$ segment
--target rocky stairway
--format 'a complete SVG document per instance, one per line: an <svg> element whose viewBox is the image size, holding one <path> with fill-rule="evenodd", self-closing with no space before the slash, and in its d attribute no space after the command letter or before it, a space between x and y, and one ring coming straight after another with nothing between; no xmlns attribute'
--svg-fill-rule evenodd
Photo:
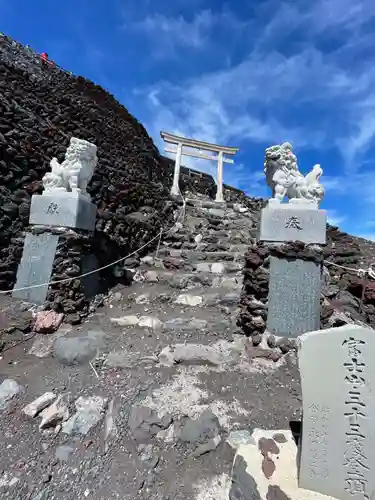
<svg viewBox="0 0 375 500"><path fill-rule="evenodd" d="M232 481L231 474L236 447L251 440L249 427L283 429L300 408L299 395L296 391L297 369L292 362L276 363L267 359L252 359L247 340L236 325L237 310L242 289L242 269L245 252L255 236L256 218L247 208L228 204L220 207L206 200L189 201L183 222L161 240L158 251L145 257L126 261L126 269L132 269L134 281L131 287L117 286L99 307L80 325L63 324L54 334L37 334L28 348L22 344L4 354L1 367L4 380L0 385L0 423L6 431L0 435L0 445L8 451L3 457L0 478L0 498L16 500L73 499L78 498L139 500L228 500ZM228 219L236 226L230 229L226 226Z"/></svg>
<svg viewBox="0 0 375 500"><path fill-rule="evenodd" d="M207 199L192 198L187 201L184 220L163 238L157 251L144 257L137 262L129 261L125 264L134 264L132 269L134 282L129 291L125 304L117 304L128 313L112 320L122 326L150 328L171 335L172 341L181 336L185 339L198 331L210 333L206 340L218 335L230 339L237 331L236 322L242 286L242 274L245 252L255 237L256 217L248 208L238 204L218 204Z"/></svg>

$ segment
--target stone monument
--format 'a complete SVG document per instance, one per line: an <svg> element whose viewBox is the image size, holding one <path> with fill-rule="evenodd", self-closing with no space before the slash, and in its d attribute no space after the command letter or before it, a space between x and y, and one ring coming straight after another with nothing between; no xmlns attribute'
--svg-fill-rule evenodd
<svg viewBox="0 0 375 500"><path fill-rule="evenodd" d="M97 147L93 144L84 140L72 137L63 162L60 164L55 157L50 162L51 172L46 173L42 180L44 189L43 194L37 194L32 196L29 220L30 225L25 237L23 253L18 269L15 289L47 283L51 280L51 276L56 254L61 256L64 237L68 234L86 238L92 234L95 228L96 208L86 190L93 174L97 163ZM48 285L22 290L14 290L12 295L41 305L46 299L48 291ZM87 256L91 260L93 256Z"/></svg>
<svg viewBox="0 0 375 500"><path fill-rule="evenodd" d="M299 487L311 490L343 500L356 499L371 499L375 490L375 476L372 472L372 466L375 462L375 429L371 419L375 412L375 379L372 367L373 361L373 346L375 350L375 330L357 325L346 325L342 327L306 333L299 338L299 347L298 356L301 379L303 403L302 445L300 450L299 469Z"/></svg>
<svg viewBox="0 0 375 500"><path fill-rule="evenodd" d="M315 165L310 173L304 177L299 171L296 157L289 142L266 149L264 169L267 181L272 190L272 196L266 207L262 209L259 239L273 248L270 263L267 330L275 335L294 337L302 333L318 329L320 325L320 299L323 256L319 244L326 244L326 212L318 208L324 196L324 190L319 181L323 171L319 165ZM299 242L303 244L295 245L291 252L288 252L288 243ZM283 204L284 197L288 197L288 202Z"/></svg>

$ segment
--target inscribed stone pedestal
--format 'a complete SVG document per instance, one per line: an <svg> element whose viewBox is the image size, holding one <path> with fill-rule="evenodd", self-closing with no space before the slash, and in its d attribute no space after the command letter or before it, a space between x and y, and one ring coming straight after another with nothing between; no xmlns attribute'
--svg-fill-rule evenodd
<svg viewBox="0 0 375 500"><path fill-rule="evenodd" d="M302 445L300 460L299 486L343 500L356 500L371 499L375 490L375 475L373 469L375 465L375 373L374 366L375 334L374 330L356 325L346 325L342 327L308 333L300 337L299 357L303 402L303 420Z"/></svg>
<svg viewBox="0 0 375 500"><path fill-rule="evenodd" d="M52 226L76 228L88 231L94 231L95 227L96 213L96 206L86 198L76 194L62 192L61 194L57 193L32 196L29 224Z"/></svg>
<svg viewBox="0 0 375 500"><path fill-rule="evenodd" d="M45 283L49 283L51 275L58 239L58 235L47 233L36 235L27 232L25 239L22 258L18 268L15 289ZM48 285L39 287L31 288L25 290L13 291L11 296L39 304L44 303L48 290Z"/></svg>
<svg viewBox="0 0 375 500"><path fill-rule="evenodd" d="M268 305L267 330L276 335L294 337L306 332L316 330L320 327L320 296L322 283L321 272L321 265L315 262L298 259L291 261L271 256L270 267Z"/></svg>
<svg viewBox="0 0 375 500"><path fill-rule="evenodd" d="M289 204L282 204L268 206L262 209L261 214L260 232L259 239L262 241L276 242L301 241L307 244L326 244L326 230L327 216L325 211L314 208L302 208L295 204L287 203Z"/></svg>

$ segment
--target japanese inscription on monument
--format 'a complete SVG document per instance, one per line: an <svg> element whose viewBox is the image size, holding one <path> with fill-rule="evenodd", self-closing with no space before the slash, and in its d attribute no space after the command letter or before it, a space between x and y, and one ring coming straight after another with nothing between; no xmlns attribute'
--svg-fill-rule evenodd
<svg viewBox="0 0 375 500"><path fill-rule="evenodd" d="M345 480L346 484L345 489L352 495L360 494L364 498L369 498L367 486L368 484L368 474L370 470L367 457L364 450L364 445L366 438L361 424L363 419L367 419L367 407L362 397L361 390L365 385L366 381L364 377L365 365L362 359L362 350L365 346L365 341L350 337L342 342L342 347L346 350L347 356L347 360L344 364L346 372L345 381L348 387L348 392L345 404L346 408L344 414L347 421L346 437L345 441L346 447L344 455Z"/></svg>
<svg viewBox="0 0 375 500"><path fill-rule="evenodd" d="M53 202L51 202L47 207L46 213L49 214L58 214L59 212L59 208L57 203Z"/></svg>
<svg viewBox="0 0 375 500"><path fill-rule="evenodd" d="M311 478L322 477L327 479L329 472L329 466L327 458L328 456L328 433L329 427L328 427L330 412L330 408L325 405L320 405L312 404L309 409L310 409L309 417L311 424L311 428L309 432L309 436L311 445L311 450L310 450L312 459L310 463L309 474Z"/></svg>
<svg viewBox="0 0 375 500"><path fill-rule="evenodd" d="M302 439L299 468L299 487L310 490L342 500L355 500L372 499L375 489L375 476L374 472L375 456L375 427L374 423L375 407L375 369L373 363L373 354L375 347L375 330L356 325L346 325L341 327L307 333L299 337L299 347L298 354L302 388L303 414ZM317 359L320 365L317 370Z"/></svg>
<svg viewBox="0 0 375 500"><path fill-rule="evenodd" d="M301 224L300 221L297 217L293 217L293 216L287 219L285 223L285 228L294 228L298 230L302 230Z"/></svg>

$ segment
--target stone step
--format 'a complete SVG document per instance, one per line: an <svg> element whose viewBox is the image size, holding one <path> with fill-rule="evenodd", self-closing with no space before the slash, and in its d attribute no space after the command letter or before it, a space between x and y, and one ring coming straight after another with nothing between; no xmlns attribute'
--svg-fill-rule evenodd
<svg viewBox="0 0 375 500"><path fill-rule="evenodd" d="M203 238L203 241L207 240L210 237L218 239L224 239L228 241L230 241L237 233L241 233L244 235L248 235L252 232L250 228L246 228L234 229L219 227L221 228L214 229L210 228L205 234Z"/></svg>
<svg viewBox="0 0 375 500"><path fill-rule="evenodd" d="M254 228L254 223L252 219L250 218L241 218L237 219L222 219L220 223L219 228L222 229L224 225L226 229L233 229L246 228L250 229Z"/></svg>
<svg viewBox="0 0 375 500"><path fill-rule="evenodd" d="M214 246L220 251L228 251L233 246L242 245L248 249L251 244L255 241L256 235L255 230L253 233L242 230L228 235L228 231L226 232L226 236L217 236L213 233L208 234L204 234L199 247L197 245L194 241L163 241L163 243L173 249L194 250L207 246L211 247Z"/></svg>
<svg viewBox="0 0 375 500"><path fill-rule="evenodd" d="M234 219L238 217L237 213L230 209L226 209L215 207L217 208L196 207L193 212L194 213L199 217L200 216L204 216L209 219L211 218L228 219Z"/></svg>
<svg viewBox="0 0 375 500"><path fill-rule="evenodd" d="M213 209L220 209L227 210L229 209L238 213L244 214L250 212L250 209L243 205L239 203L235 202L217 202L213 200L204 200L192 198L186 198L187 205L200 208Z"/></svg>
<svg viewBox="0 0 375 500"><path fill-rule="evenodd" d="M207 314L207 310L202 308L190 308L187 310L176 311L176 309L169 309L158 312L154 312L151 310L145 310L145 305L135 305L124 314L119 314L111 318L111 323L126 328L137 328L154 329L163 332L190 333L207 333L219 335L228 331L234 332L237 328L235 315L218 317L216 309L212 310L211 314Z"/></svg>
<svg viewBox="0 0 375 500"><path fill-rule="evenodd" d="M192 264L197 272L208 272L214 274L219 274L219 275L235 273L241 273L243 269L243 262L211 261L207 261L192 263Z"/></svg>
<svg viewBox="0 0 375 500"><path fill-rule="evenodd" d="M225 289L225 293L208 293L204 294L194 293L183 293L179 295L173 299L173 303L183 306L192 307L203 307L208 306L213 307L220 306L231 307L235 307L239 305L241 294L240 292L235 292L233 291L229 292Z"/></svg>
<svg viewBox="0 0 375 500"><path fill-rule="evenodd" d="M246 251L222 251L219 250L214 252L201 250L177 249L179 250L168 248L170 247L164 247L159 250L158 255L160 257L170 257L174 259L183 259L191 261L189 262L206 261L216 262L221 261L240 261L244 259L244 255L247 250L248 246L244 246L246 249Z"/></svg>
<svg viewBox="0 0 375 500"><path fill-rule="evenodd" d="M141 269L138 271L138 275L142 274L145 283L161 283L166 284L172 288L177 289L190 289L198 286L227 289L228 291L233 290L241 290L243 285L243 278L242 274L237 276L217 275L210 273L201 272L197 273L183 273L183 272L149 268L150 269Z"/></svg>
<svg viewBox="0 0 375 500"><path fill-rule="evenodd" d="M177 290L173 290L169 287L162 287L158 284L141 284L131 286L133 291L126 297L130 301L141 304L149 304L162 303L164 308L165 303L178 305L182 307L220 307L224 306L234 309L239 305L241 294L241 290L230 290L220 287L212 289L208 292L203 288L194 288L187 291Z"/></svg>
<svg viewBox="0 0 375 500"><path fill-rule="evenodd" d="M172 270L184 270L192 273L195 272L204 272L218 275L233 274L241 274L244 266L243 261L222 261L200 261L192 262L186 259L180 258L158 258L151 262L140 266L140 270L157 270L161 268Z"/></svg>
<svg viewBox="0 0 375 500"><path fill-rule="evenodd" d="M217 208L221 208L225 209L228 205L224 202L217 202L213 200L204 199L192 198L185 198L187 205L193 206L194 207L213 208L213 209Z"/></svg>

